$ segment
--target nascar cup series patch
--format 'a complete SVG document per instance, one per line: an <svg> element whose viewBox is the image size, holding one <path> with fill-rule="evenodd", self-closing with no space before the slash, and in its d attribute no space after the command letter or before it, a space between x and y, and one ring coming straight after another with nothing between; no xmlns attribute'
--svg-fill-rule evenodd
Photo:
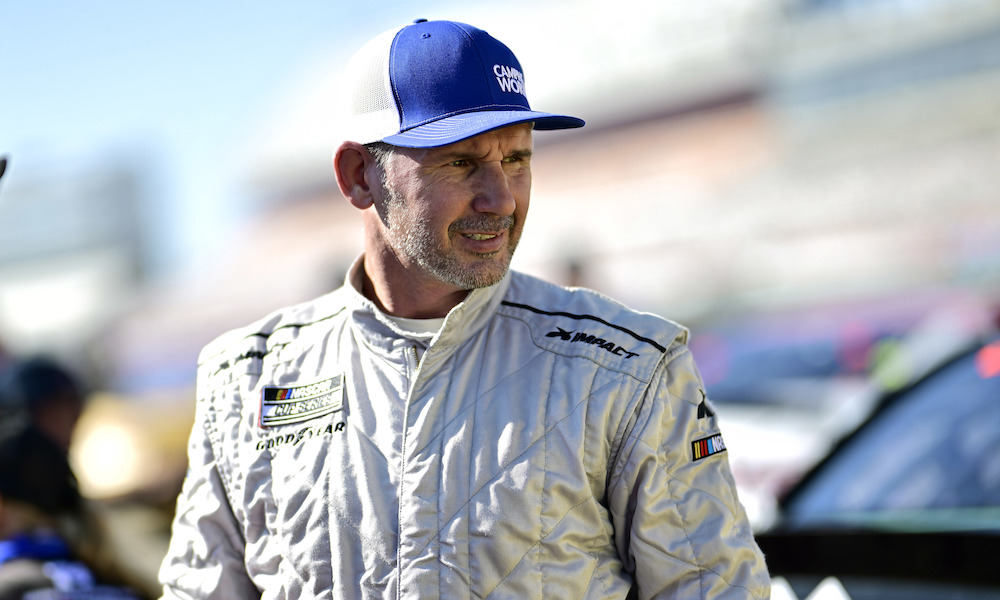
<svg viewBox="0 0 1000 600"><path fill-rule="evenodd" d="M343 375L336 376L319 382L293 387L285 387L265 386L262 391L259 422L261 427L270 427L298 423L326 415L343 409Z"/></svg>
<svg viewBox="0 0 1000 600"><path fill-rule="evenodd" d="M725 451L726 447L720 433L709 437L693 441L692 443L693 459L697 461Z"/></svg>

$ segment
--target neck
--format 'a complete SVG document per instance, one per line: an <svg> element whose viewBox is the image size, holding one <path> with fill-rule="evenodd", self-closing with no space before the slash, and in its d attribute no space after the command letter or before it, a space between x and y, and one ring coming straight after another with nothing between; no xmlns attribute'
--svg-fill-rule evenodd
<svg viewBox="0 0 1000 600"><path fill-rule="evenodd" d="M362 293L385 313L396 317L419 319L444 317L468 295L469 290L460 289L437 282L426 282L410 277L406 285L390 284L392 269L402 272L404 268L395 261L395 257L388 258L377 253L365 253L363 267Z"/></svg>

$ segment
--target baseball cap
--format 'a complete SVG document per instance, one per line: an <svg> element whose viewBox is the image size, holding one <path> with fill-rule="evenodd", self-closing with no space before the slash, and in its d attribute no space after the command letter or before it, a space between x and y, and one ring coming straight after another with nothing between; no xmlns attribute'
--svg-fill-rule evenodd
<svg viewBox="0 0 1000 600"><path fill-rule="evenodd" d="M361 143L384 142L396 146L420 148L444 146L494 129L532 121L535 129L550 130L582 127L585 121L575 117L532 110L525 93L524 75L520 63L510 49L484 31L464 23L440 20L430 21L420 19L411 24L388 31L370 40L353 56L347 67L348 107L346 121L347 139Z"/></svg>

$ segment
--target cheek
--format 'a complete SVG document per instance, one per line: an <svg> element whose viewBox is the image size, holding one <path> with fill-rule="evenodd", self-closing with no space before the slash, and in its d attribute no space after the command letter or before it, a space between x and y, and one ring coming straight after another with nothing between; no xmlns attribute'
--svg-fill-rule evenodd
<svg viewBox="0 0 1000 600"><path fill-rule="evenodd" d="M518 206L518 210L526 212L530 202L531 182L531 176L530 171L523 175L514 179L511 185L512 192L516 199Z"/></svg>
<svg viewBox="0 0 1000 600"><path fill-rule="evenodd" d="M516 201L516 205L515 210L518 221L523 222L524 219L528 211L530 203L530 181L528 186L527 184L523 190L519 190L515 195Z"/></svg>
<svg viewBox="0 0 1000 600"><path fill-rule="evenodd" d="M411 215L417 226L428 229L447 229L450 224L463 216L468 209L468 201L465 194L456 193L451 189L440 189L436 191L432 189L427 191L421 197L420 201L411 204Z"/></svg>
<svg viewBox="0 0 1000 600"><path fill-rule="evenodd" d="M450 213L447 213L442 210L432 210L425 209L411 212L412 226L415 228L435 232L441 230L446 230L453 219L450 217Z"/></svg>
<svg viewBox="0 0 1000 600"><path fill-rule="evenodd" d="M515 209L515 226L519 228L523 227L528 212L529 204L526 198L524 201L518 203Z"/></svg>

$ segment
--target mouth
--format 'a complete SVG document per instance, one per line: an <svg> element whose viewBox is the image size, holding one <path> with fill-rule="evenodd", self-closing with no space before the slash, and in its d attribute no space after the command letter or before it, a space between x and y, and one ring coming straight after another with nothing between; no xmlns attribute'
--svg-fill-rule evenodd
<svg viewBox="0 0 1000 600"><path fill-rule="evenodd" d="M513 231L514 221L513 216L498 217L494 216L480 216L457 220L451 226L448 231L463 249L481 257L491 256L501 251L508 243Z"/></svg>
<svg viewBox="0 0 1000 600"><path fill-rule="evenodd" d="M507 231L489 232L478 231L476 232L461 232L456 239L461 241L459 245L464 250L482 258L483 257L491 256L501 251L507 242Z"/></svg>

